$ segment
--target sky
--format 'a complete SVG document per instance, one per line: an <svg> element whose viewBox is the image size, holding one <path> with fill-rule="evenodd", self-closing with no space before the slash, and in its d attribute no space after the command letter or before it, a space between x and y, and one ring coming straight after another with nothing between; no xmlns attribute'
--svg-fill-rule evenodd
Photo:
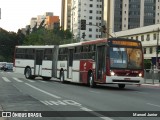
<svg viewBox="0 0 160 120"><path fill-rule="evenodd" d="M61 0L0 0L1 16L0 23L0 27L8 31L18 32L18 29L25 28L25 26L30 24L30 21L32 17L36 17L39 15L44 15L45 12L53 12L53 15L58 16L61 18Z"/></svg>

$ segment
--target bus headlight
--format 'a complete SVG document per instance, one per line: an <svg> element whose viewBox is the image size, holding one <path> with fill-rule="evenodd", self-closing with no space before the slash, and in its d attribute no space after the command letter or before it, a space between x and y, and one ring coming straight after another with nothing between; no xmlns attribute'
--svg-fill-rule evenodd
<svg viewBox="0 0 160 120"><path fill-rule="evenodd" d="M142 73L139 73L139 77L142 77Z"/></svg>
<svg viewBox="0 0 160 120"><path fill-rule="evenodd" d="M110 72L111 76L115 76L115 73L112 71Z"/></svg>

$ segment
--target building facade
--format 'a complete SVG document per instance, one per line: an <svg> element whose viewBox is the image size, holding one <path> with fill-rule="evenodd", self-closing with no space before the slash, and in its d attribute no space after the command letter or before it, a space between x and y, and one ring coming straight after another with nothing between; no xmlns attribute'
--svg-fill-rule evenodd
<svg viewBox="0 0 160 120"><path fill-rule="evenodd" d="M59 28L59 25L60 21L59 16L46 16L45 25L46 28L49 29Z"/></svg>
<svg viewBox="0 0 160 120"><path fill-rule="evenodd" d="M123 37L132 39L136 39L142 42L142 44L144 52L144 59L149 59L153 63L151 64L156 65L156 61L160 56L160 52L158 55L156 51L158 45L160 45L160 37L159 33L160 25L160 0L104 0L103 18L105 25L106 23L108 33L115 37ZM111 36L106 33L106 37L108 38Z"/></svg>
<svg viewBox="0 0 160 120"><path fill-rule="evenodd" d="M45 27L46 29L50 29L59 28L60 26L60 21L59 16L55 16L54 17L53 12L48 12L44 13L44 15L38 15L37 18L31 18L30 25L31 32L30 30L31 33L34 28L35 27L39 28L40 26L41 25Z"/></svg>
<svg viewBox="0 0 160 120"><path fill-rule="evenodd" d="M62 5L61 10L61 25L62 29L67 30L65 29L70 29L71 31L71 8L72 0L62 0L62 4L61 7Z"/></svg>
<svg viewBox="0 0 160 120"><path fill-rule="evenodd" d="M152 65L156 65L156 58L159 64L160 67L160 53L157 53L157 46L160 46L160 24L155 24L157 25L151 25L138 28L128 30L124 31L123 31L112 33L113 36L117 37L121 37L137 40L141 41L143 48L144 55L144 59L150 60L152 64Z"/></svg>
<svg viewBox="0 0 160 120"><path fill-rule="evenodd" d="M131 29L147 26L152 25L159 24L160 22L160 10L159 5L160 7L160 1L158 0L114 0L111 2L114 2L114 19L114 31L116 32Z"/></svg>
<svg viewBox="0 0 160 120"><path fill-rule="evenodd" d="M103 37L102 36L101 30L102 22L102 0L72 0L71 15L71 30L74 35L74 38L78 40L76 41L91 40ZM86 28L85 30L81 30L81 20L86 20ZM85 33L85 37L83 40L82 35L84 33Z"/></svg>

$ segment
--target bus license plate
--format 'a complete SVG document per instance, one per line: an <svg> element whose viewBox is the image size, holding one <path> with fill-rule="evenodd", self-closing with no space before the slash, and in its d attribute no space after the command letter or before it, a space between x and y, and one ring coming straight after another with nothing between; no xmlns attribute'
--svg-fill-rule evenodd
<svg viewBox="0 0 160 120"><path fill-rule="evenodd" d="M124 78L124 80L132 80L129 78Z"/></svg>

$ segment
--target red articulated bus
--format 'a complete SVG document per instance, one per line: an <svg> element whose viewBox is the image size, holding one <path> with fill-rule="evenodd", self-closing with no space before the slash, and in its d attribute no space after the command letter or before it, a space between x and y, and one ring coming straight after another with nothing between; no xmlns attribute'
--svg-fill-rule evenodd
<svg viewBox="0 0 160 120"><path fill-rule="evenodd" d="M70 44L60 45L58 49L57 67L56 72L57 70L57 77L61 79L59 80L62 82L68 81L72 82L88 84L90 87L94 87L98 84L118 84L119 88L124 88L126 84L139 84L143 83L144 79L143 53L141 42L137 40L133 40L124 38L110 38L108 39L101 39L88 41L77 43Z"/></svg>

